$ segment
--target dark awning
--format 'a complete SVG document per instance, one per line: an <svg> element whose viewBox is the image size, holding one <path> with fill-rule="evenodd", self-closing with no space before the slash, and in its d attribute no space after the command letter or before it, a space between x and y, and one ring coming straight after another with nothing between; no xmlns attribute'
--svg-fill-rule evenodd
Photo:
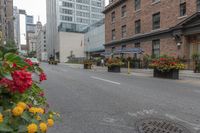
<svg viewBox="0 0 200 133"><path fill-rule="evenodd" d="M133 53L134 55L134 53L138 54L142 54L144 52L142 48L129 48L125 49L119 49L113 52L107 51L106 51L100 54L103 56L111 56L115 54L129 54Z"/></svg>
<svg viewBox="0 0 200 133"><path fill-rule="evenodd" d="M126 49L120 49L115 51L114 54L126 54L131 53L129 54L133 53L140 54L144 52L143 49L139 48L130 48Z"/></svg>

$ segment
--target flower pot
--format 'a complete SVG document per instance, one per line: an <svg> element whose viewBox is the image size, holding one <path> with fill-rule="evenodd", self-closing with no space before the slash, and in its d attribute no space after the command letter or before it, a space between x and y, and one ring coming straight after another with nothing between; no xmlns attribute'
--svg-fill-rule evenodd
<svg viewBox="0 0 200 133"><path fill-rule="evenodd" d="M89 64L84 64L84 69L91 69L91 66L93 65Z"/></svg>
<svg viewBox="0 0 200 133"><path fill-rule="evenodd" d="M108 72L112 72L119 73L121 72L120 66L108 66Z"/></svg>
<svg viewBox="0 0 200 133"><path fill-rule="evenodd" d="M154 77L162 78L173 79L179 79L179 70L175 69L165 72L160 71L156 69L154 69Z"/></svg>

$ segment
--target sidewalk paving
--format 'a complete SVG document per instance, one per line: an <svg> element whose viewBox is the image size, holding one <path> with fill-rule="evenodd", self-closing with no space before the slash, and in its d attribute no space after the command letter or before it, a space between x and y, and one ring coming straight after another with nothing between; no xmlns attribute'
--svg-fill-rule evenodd
<svg viewBox="0 0 200 133"><path fill-rule="evenodd" d="M145 76L152 77L153 75L153 69L130 69L131 74L129 75L141 76ZM195 73L191 70L180 70L180 78L189 78L200 79L200 73ZM64 65L74 68L83 68L83 65L81 64L76 64L66 63L62 63L60 64ZM93 66L93 68L92 69L96 71L107 71L107 67ZM121 72L122 74L126 74L128 73L128 69L126 68L121 68Z"/></svg>

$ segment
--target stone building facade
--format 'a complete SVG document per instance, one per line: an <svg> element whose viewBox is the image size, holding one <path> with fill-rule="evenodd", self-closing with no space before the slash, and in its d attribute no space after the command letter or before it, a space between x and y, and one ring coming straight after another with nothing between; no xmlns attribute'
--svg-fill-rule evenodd
<svg viewBox="0 0 200 133"><path fill-rule="evenodd" d="M193 53L200 52L200 0L112 0L109 4L104 10L105 16L105 45L106 51L114 51L118 49L139 47L143 49L145 54L157 56L164 55L168 55L181 58L190 59ZM187 65L190 67L190 64Z"/></svg>

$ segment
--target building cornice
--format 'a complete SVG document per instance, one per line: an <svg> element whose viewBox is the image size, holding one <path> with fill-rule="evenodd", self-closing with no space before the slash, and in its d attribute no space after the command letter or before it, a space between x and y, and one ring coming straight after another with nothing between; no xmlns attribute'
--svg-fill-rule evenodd
<svg viewBox="0 0 200 133"><path fill-rule="evenodd" d="M122 43L126 43L132 41L139 40L145 38L154 36L163 34L170 33L172 31L171 27L170 29L158 30L148 33L135 35L134 36L129 38L116 41L113 41L103 45L108 46L113 46L111 45Z"/></svg>
<svg viewBox="0 0 200 133"><path fill-rule="evenodd" d="M116 1L112 3L105 7L105 10L103 12L104 14L113 9L117 6L125 2L126 1L128 0L119 0L117 1Z"/></svg>

